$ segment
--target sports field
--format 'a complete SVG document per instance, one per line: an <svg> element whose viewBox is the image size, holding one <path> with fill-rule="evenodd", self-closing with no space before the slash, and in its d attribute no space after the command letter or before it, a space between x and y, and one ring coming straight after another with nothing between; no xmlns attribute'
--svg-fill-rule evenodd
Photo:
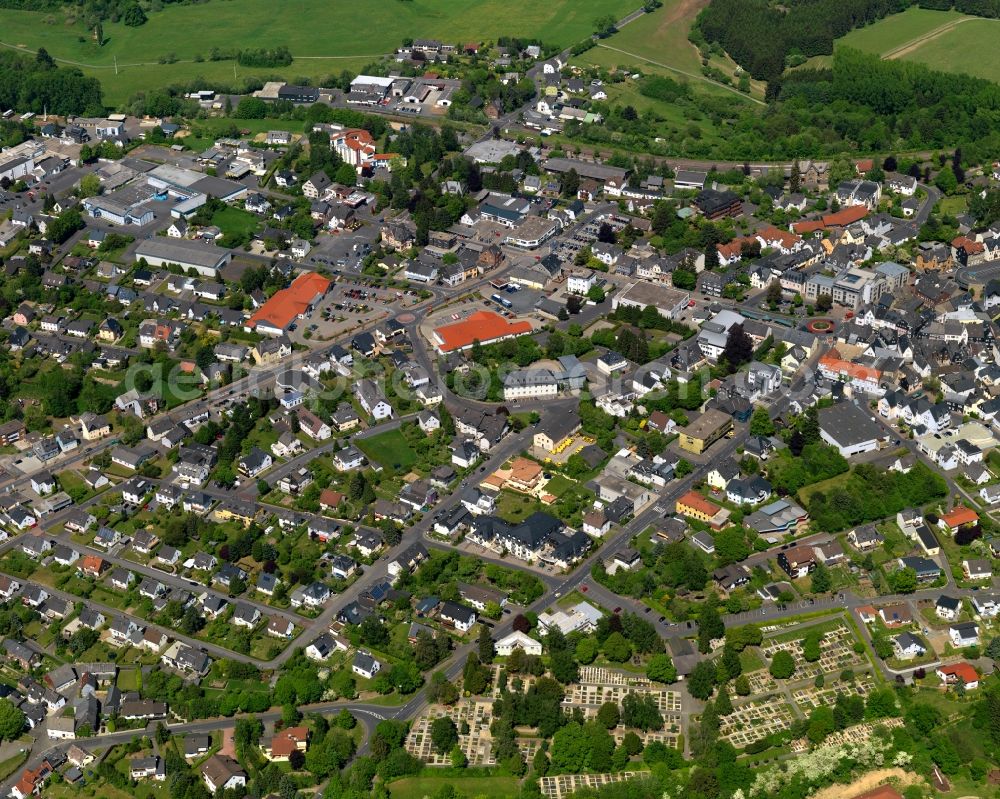
<svg viewBox="0 0 1000 799"><path fill-rule="evenodd" d="M233 61L211 62L207 58L212 47L229 49L288 46L296 60L290 67L278 69L236 69L236 78L278 76L293 80L297 77L321 78L346 68L354 70L401 45L403 38L434 38L451 43L480 42L502 35L533 37L566 47L594 31L594 20L609 13L620 19L638 7L640 0L589 0L585 3L556 0L541 3L534 0L381 0L363 5L319 0L298 0L293 7L266 0L210 0L204 4L168 5L161 11L149 14L148 23L136 28L108 22L103 25L106 43L100 48L68 12L41 12L0 10L0 43L33 52L43 46L58 60L77 63L85 72L101 77L109 102L121 102L137 90L197 79L233 80ZM171 55L175 63L159 64L160 58Z"/></svg>
<svg viewBox="0 0 1000 799"><path fill-rule="evenodd" d="M963 73L1000 82L1000 60L985 54L994 53L1000 32L1000 21L967 16L955 11L935 11L916 8L910 8L905 12L887 17L872 25L852 32L838 40L837 44L852 47L890 59L900 59L922 63L932 68L946 72Z"/></svg>

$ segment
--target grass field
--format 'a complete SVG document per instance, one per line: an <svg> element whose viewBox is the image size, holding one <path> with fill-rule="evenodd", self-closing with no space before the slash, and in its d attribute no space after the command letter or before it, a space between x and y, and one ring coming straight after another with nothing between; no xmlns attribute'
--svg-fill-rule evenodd
<svg viewBox="0 0 1000 799"><path fill-rule="evenodd" d="M239 238L243 236L251 237L259 226L260 222L259 218L251 213L232 206L227 206L212 217L211 223L218 227L227 236Z"/></svg>
<svg viewBox="0 0 1000 799"><path fill-rule="evenodd" d="M707 0L665 0L663 7L633 21L611 37L576 58L574 63L609 67L639 68L642 72L663 74L690 83L705 91L736 96L726 90L703 79L701 72L701 58L697 49L687 37L697 15L707 4ZM731 77L737 65L727 57L713 57L709 64ZM763 96L763 84L754 86L754 96Z"/></svg>
<svg viewBox="0 0 1000 799"><path fill-rule="evenodd" d="M850 477L852 472L848 471L834 477L804 487L799 490L797 495L800 502L804 503L808 503L812 495L818 491L828 493L833 490L842 487Z"/></svg>
<svg viewBox="0 0 1000 799"><path fill-rule="evenodd" d="M503 799L517 796L519 792L519 779L512 777L492 776L494 777L463 777L461 781L462 787L469 795L480 796L488 796L492 799ZM456 783L454 777L413 777L401 779L388 784L391 799L423 799L423 797L434 795L439 788Z"/></svg>
<svg viewBox="0 0 1000 799"><path fill-rule="evenodd" d="M983 53L992 52L1000 32L1000 21L967 16L956 11L932 11L914 7L852 32L838 40L837 44L851 47L892 59L900 59L922 63L932 68L947 72L964 73L1000 83L1000 60L983 57Z"/></svg>
<svg viewBox="0 0 1000 799"><path fill-rule="evenodd" d="M28 757L28 751L26 749L3 761L0 764L0 779L5 779L15 772Z"/></svg>
<svg viewBox="0 0 1000 799"><path fill-rule="evenodd" d="M1000 83L1000 60L992 57L983 57L983 53L992 52L1000 35L1000 20L971 19L946 30L932 38L928 38L914 48L897 56L906 60L922 63L934 69L955 73L963 73Z"/></svg>
<svg viewBox="0 0 1000 799"><path fill-rule="evenodd" d="M942 26L967 17L956 11L936 11L912 7L903 12L887 17L871 25L851 31L837 42L863 51L882 55L887 55L909 43L928 35Z"/></svg>
<svg viewBox="0 0 1000 799"><path fill-rule="evenodd" d="M136 28L108 22L103 25L106 43L99 48L73 16L58 13L0 10L0 42L33 52L43 45L55 58L74 62L103 81L107 100L118 104L137 90L197 79L233 80L233 61L195 63L197 57L207 58L212 48L288 46L296 60L290 67L279 69L236 69L236 79L275 75L294 80L300 77L320 78L348 68L356 71L379 55L390 53L406 38L434 38L449 42L481 41L503 35L534 37L564 47L581 40L594 30L594 20L609 13L620 19L639 6L637 0L591 0L587 4L563 0L539 3L528 0L428 0L373 4L361 10L351 4L332 4L318 0L300 0L292 13L282 13L268 0L213 0L197 5L166 5L163 10L150 14L147 24ZM171 54L178 60L172 64L158 64L159 57Z"/></svg>
<svg viewBox="0 0 1000 799"><path fill-rule="evenodd" d="M357 440L356 444L370 460L376 461L386 467L392 468L398 471L405 471L416 462L416 454L410 446L402 433L398 429L388 431L372 437Z"/></svg>

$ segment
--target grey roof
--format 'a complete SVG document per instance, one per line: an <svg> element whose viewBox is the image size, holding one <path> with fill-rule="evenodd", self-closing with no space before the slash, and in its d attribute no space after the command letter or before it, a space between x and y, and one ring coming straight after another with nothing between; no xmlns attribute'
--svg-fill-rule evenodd
<svg viewBox="0 0 1000 799"><path fill-rule="evenodd" d="M135 255L136 259L152 257L180 264L192 264L208 268L215 268L227 256L230 251L213 245L209 245L183 239L175 239L163 237L155 237L150 239L143 240L137 248Z"/></svg>
<svg viewBox="0 0 1000 799"><path fill-rule="evenodd" d="M820 409L819 414L819 421L821 429L843 447L848 447L883 437L884 433L871 416L853 403L844 401L835 404L829 407Z"/></svg>

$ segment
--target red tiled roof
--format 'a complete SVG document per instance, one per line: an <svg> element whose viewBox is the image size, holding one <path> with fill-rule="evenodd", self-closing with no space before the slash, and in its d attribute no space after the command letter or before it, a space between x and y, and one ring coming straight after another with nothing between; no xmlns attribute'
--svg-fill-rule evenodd
<svg viewBox="0 0 1000 799"><path fill-rule="evenodd" d="M701 495L694 491L690 491L677 500L677 507L684 506L713 517L721 508L708 500Z"/></svg>
<svg viewBox="0 0 1000 799"><path fill-rule="evenodd" d="M335 507L340 504L344 497L344 493L330 489L325 489L321 491L319 500L321 505L326 505L330 507Z"/></svg>
<svg viewBox="0 0 1000 799"><path fill-rule="evenodd" d="M825 367L830 371L847 376L853 379L878 381L881 376L880 371L874 368L844 360L836 348L832 349L821 357L819 363L821 367Z"/></svg>
<svg viewBox="0 0 1000 799"><path fill-rule="evenodd" d="M970 664L966 662L960 662L938 667L937 671L945 676L960 679L966 684L979 681L979 675L975 668Z"/></svg>
<svg viewBox="0 0 1000 799"><path fill-rule="evenodd" d="M772 225L756 232L756 236L766 242L770 242L774 241L778 242L784 247L788 249L792 248L801 241L801 237L789 231L782 230Z"/></svg>
<svg viewBox="0 0 1000 799"><path fill-rule="evenodd" d="M838 212L824 215L821 220L806 220L793 223L792 230L798 234L813 232L826 228L839 227L844 227L862 219L869 214L867 207L860 205L856 205L844 209Z"/></svg>
<svg viewBox="0 0 1000 799"><path fill-rule="evenodd" d="M99 574L103 570L105 563L103 559L97 556L91 555L87 555L83 558L81 566L82 570L86 572Z"/></svg>
<svg viewBox="0 0 1000 799"><path fill-rule="evenodd" d="M815 560L815 555L812 548L804 545L796 546L784 551L783 553L788 563L796 565L800 565L811 562Z"/></svg>
<svg viewBox="0 0 1000 799"><path fill-rule="evenodd" d="M741 255L744 242L749 243L756 243L756 239L752 237L741 237L733 240L727 243L716 245L718 251L720 256L727 260Z"/></svg>
<svg viewBox="0 0 1000 799"><path fill-rule="evenodd" d="M844 209L835 213L824 215L823 222L826 227L836 227L847 226L864 218L869 212L866 206L860 205L856 205Z"/></svg>
<svg viewBox="0 0 1000 799"><path fill-rule="evenodd" d="M965 506L956 506L949 512L941 516L940 519L944 524L951 528L955 528L967 524L972 524L978 522L979 518L977 513L973 510Z"/></svg>
<svg viewBox="0 0 1000 799"><path fill-rule="evenodd" d="M290 286L275 293L248 321L248 326L253 329L260 321L281 330L286 330L298 315L304 313L316 296L325 294L329 288L330 281L317 273L307 272L296 278Z"/></svg>
<svg viewBox="0 0 1000 799"><path fill-rule="evenodd" d="M803 221L792 223L792 230L799 234L803 234L815 232L823 229L824 227L822 220L805 220Z"/></svg>
<svg viewBox="0 0 1000 799"><path fill-rule="evenodd" d="M975 254L985 252L985 245L981 242L971 239L966 236L958 236L950 242L955 249L962 249L968 254Z"/></svg>
<svg viewBox="0 0 1000 799"><path fill-rule="evenodd" d="M441 352L448 352L465 348L473 344L477 339L482 345L504 337L529 333L532 325L526 321L510 321L494 312L483 310L471 314L467 319L437 328L433 331L440 342L439 348Z"/></svg>

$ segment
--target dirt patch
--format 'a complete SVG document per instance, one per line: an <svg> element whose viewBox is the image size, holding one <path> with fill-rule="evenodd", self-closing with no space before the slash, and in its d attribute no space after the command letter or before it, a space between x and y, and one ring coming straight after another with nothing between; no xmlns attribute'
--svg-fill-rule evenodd
<svg viewBox="0 0 1000 799"><path fill-rule="evenodd" d="M809 799L842 799L859 795L878 787L891 780L898 786L903 787L924 782L923 778L918 775L897 767L869 772L846 786L839 784L829 786L812 795Z"/></svg>
<svg viewBox="0 0 1000 799"><path fill-rule="evenodd" d="M664 31L670 26L682 21L689 21L692 23L696 16L709 4L709 0L683 0L668 10L664 18L658 27L658 31Z"/></svg>
<svg viewBox="0 0 1000 799"><path fill-rule="evenodd" d="M222 744L218 754L235 758L236 756L234 736L234 727L222 729Z"/></svg>

